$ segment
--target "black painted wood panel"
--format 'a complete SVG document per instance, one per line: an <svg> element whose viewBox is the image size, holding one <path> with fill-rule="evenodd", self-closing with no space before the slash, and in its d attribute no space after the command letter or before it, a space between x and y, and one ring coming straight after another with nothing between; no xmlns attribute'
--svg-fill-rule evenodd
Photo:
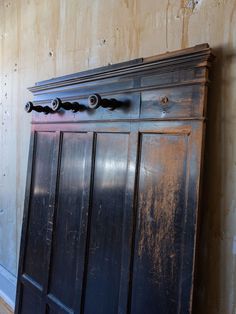
<svg viewBox="0 0 236 314"><path fill-rule="evenodd" d="M82 217L88 215L88 196L85 191L86 187L85 183L88 170L86 166L88 161L91 160L92 146L93 145L91 136L86 133L64 133L62 140L60 163L59 169L57 206L55 212L53 231L53 237L50 270L49 287L49 293L61 302L67 307L75 310L77 299L81 297L75 292L79 273L83 267L83 251L79 254L80 239L84 230L80 227L85 223Z"/></svg>
<svg viewBox="0 0 236 314"><path fill-rule="evenodd" d="M63 107L55 113L48 108L49 113L33 112L32 129L18 278L16 314L191 314L193 290L200 186L208 78L208 68L213 57L207 44L182 51L108 67L38 83L30 89L34 95L33 106L50 107L53 99L58 96ZM116 105L113 109L101 105L96 109L88 108L88 96L97 93L103 99L113 100ZM74 102L79 102L84 108L73 113Z"/></svg>
<svg viewBox="0 0 236 314"><path fill-rule="evenodd" d="M90 234L88 253L88 264L85 294L85 301L84 314L95 313L99 314L106 313L115 314L118 310L122 255L122 239L123 229L126 223L124 220L124 210L127 176L128 154L128 148L129 138L128 134L116 133L98 133L96 140L96 151L93 190L91 213Z"/></svg>
<svg viewBox="0 0 236 314"><path fill-rule="evenodd" d="M22 298L22 304L21 313L24 314L31 314L33 313L38 314L42 313L42 301L40 297L36 294L29 288L28 287L24 287L22 293L23 297Z"/></svg>
<svg viewBox="0 0 236 314"><path fill-rule="evenodd" d="M142 146L140 152L140 163L138 188L137 217L137 225L135 249L133 282L132 301L132 314L144 313L148 305L148 314L165 313L171 314L178 313L178 309L179 299L178 292L181 285L181 279L179 270L181 266L181 258L183 226L185 222L186 188L188 147L188 135L184 134L144 134L142 136Z"/></svg>
<svg viewBox="0 0 236 314"><path fill-rule="evenodd" d="M50 202L50 197L52 180L53 172L52 174L53 164L53 153L55 142L55 132L38 132L36 135L36 145L34 155L35 156L32 177L32 181L31 200L29 206L29 217L27 235L27 245L24 264L24 273L37 283L42 289L44 282L44 278L46 271L46 265L45 261L46 251L46 237L48 221L48 217Z"/></svg>

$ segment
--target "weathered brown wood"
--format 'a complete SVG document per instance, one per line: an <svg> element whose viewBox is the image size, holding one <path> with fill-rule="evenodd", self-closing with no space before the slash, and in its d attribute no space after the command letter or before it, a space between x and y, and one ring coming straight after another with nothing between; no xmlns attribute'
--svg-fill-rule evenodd
<svg viewBox="0 0 236 314"><path fill-rule="evenodd" d="M40 112L32 112L32 138L20 260L19 269L16 313L38 313L131 314L155 313L191 314L194 265L196 246L198 206L204 132L206 99L208 82L208 67L212 59L211 50L204 45L166 55L98 69L38 83L30 89L34 95L34 106L51 106L52 99L59 98L60 110L46 115ZM99 95L99 106L90 105L90 95ZM74 103L82 105L83 109L73 113Z"/></svg>
<svg viewBox="0 0 236 314"><path fill-rule="evenodd" d="M0 313L3 314L13 314L13 310L0 296Z"/></svg>

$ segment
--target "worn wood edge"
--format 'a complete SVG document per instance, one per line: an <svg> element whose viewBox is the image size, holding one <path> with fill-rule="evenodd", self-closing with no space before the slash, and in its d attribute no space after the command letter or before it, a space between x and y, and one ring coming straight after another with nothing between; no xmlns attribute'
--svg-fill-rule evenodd
<svg viewBox="0 0 236 314"><path fill-rule="evenodd" d="M152 122L162 122L175 121L179 122L186 121L204 121L208 119L205 117L199 116L195 116L193 117L182 117L174 118L176 117L164 118L140 118L120 119L116 119L92 120L69 120L64 122L58 121L31 121L31 125L51 125L58 124L62 125L63 124L65 125L69 123L77 124L78 122L81 124L85 124L90 123L88 124L99 123L116 123L118 122L127 123Z"/></svg>
<svg viewBox="0 0 236 314"><path fill-rule="evenodd" d="M210 64L214 58L212 51L208 44L204 44L182 50L174 51L151 57L137 59L122 63L94 69L60 77L36 83L35 86L27 88L33 93L41 91L64 86L77 84L114 77L115 76L123 76L129 74L133 74L137 72L142 72L146 71L150 68L154 69L163 68L167 68L171 66L182 65L186 65L186 63L192 63L188 67L193 66L193 61L195 67L211 66Z"/></svg>
<svg viewBox="0 0 236 314"><path fill-rule="evenodd" d="M108 72L113 70L120 69L133 66L143 62L143 58L139 58L131 60L113 64L109 64L105 66L95 68L86 70L79 72L71 74L64 75L59 77L52 78L47 80L40 81L35 84L37 86L44 85L48 83L50 84L52 82L54 83L58 81L60 82L65 80L70 79L89 76L92 74L95 74L105 72L103 73Z"/></svg>
<svg viewBox="0 0 236 314"><path fill-rule="evenodd" d="M169 58L174 57L176 57L187 54L189 55L193 53L197 53L199 52L211 50L211 49L208 43L205 43L197 45L190 47L184 49L180 49L172 51L168 51L164 53L148 57L144 58L144 62L151 62Z"/></svg>
<svg viewBox="0 0 236 314"><path fill-rule="evenodd" d="M12 314L14 313L14 309L0 296L0 314Z"/></svg>
<svg viewBox="0 0 236 314"><path fill-rule="evenodd" d="M35 156L34 151L37 139L37 137L36 132L32 131L31 130L31 135L29 149L28 161L27 170L26 184L25 191L24 207L22 223L21 236L20 247L19 260L17 278L16 296L15 307L15 312L18 313L20 309L21 303L20 294L22 282L22 279L21 275L23 272L23 266L25 250L25 245L26 245L25 241L27 229L28 219L29 200L31 192L31 186L32 182L31 178L33 169L33 163Z"/></svg>

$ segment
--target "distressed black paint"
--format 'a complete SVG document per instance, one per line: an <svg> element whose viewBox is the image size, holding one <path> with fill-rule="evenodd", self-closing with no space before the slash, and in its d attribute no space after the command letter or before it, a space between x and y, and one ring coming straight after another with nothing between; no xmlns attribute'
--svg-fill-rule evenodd
<svg viewBox="0 0 236 314"><path fill-rule="evenodd" d="M55 79L39 83L30 89L34 95L34 105L50 106L52 100L59 97L63 104L78 103L87 108L80 111L66 110L62 105L58 112L45 114L33 111L31 148L30 153L18 279L16 313L30 313L125 314L191 314L194 265L195 239L197 231L196 221L198 210L200 169L202 160L202 141L204 137L204 117L208 79L207 75L212 53L206 45L162 56L123 64ZM116 104L123 104L110 110L103 105L95 109L88 107L88 96L98 93L102 99L116 99Z"/></svg>

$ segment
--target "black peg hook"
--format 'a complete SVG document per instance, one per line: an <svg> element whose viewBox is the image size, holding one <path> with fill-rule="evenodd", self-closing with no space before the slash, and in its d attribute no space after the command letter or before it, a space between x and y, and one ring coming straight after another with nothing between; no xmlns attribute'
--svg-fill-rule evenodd
<svg viewBox="0 0 236 314"><path fill-rule="evenodd" d="M103 98L98 94L93 94L88 97L88 107L91 109L96 109L101 106L101 107L111 109L109 110L114 110L114 109L123 105L123 103L113 98L111 99L107 99Z"/></svg>
<svg viewBox="0 0 236 314"><path fill-rule="evenodd" d="M28 113L33 112L31 111L42 112L46 114L51 113L53 113L53 110L48 106L37 106L33 104L34 103L30 101L26 103L25 107L25 111Z"/></svg>
<svg viewBox="0 0 236 314"><path fill-rule="evenodd" d="M77 102L72 102L74 103L68 102L61 102L63 101L59 98L56 98L52 100L51 105L53 111L56 112L60 110L62 107L65 110L72 110L74 112L81 111L85 110L85 106L82 105Z"/></svg>

